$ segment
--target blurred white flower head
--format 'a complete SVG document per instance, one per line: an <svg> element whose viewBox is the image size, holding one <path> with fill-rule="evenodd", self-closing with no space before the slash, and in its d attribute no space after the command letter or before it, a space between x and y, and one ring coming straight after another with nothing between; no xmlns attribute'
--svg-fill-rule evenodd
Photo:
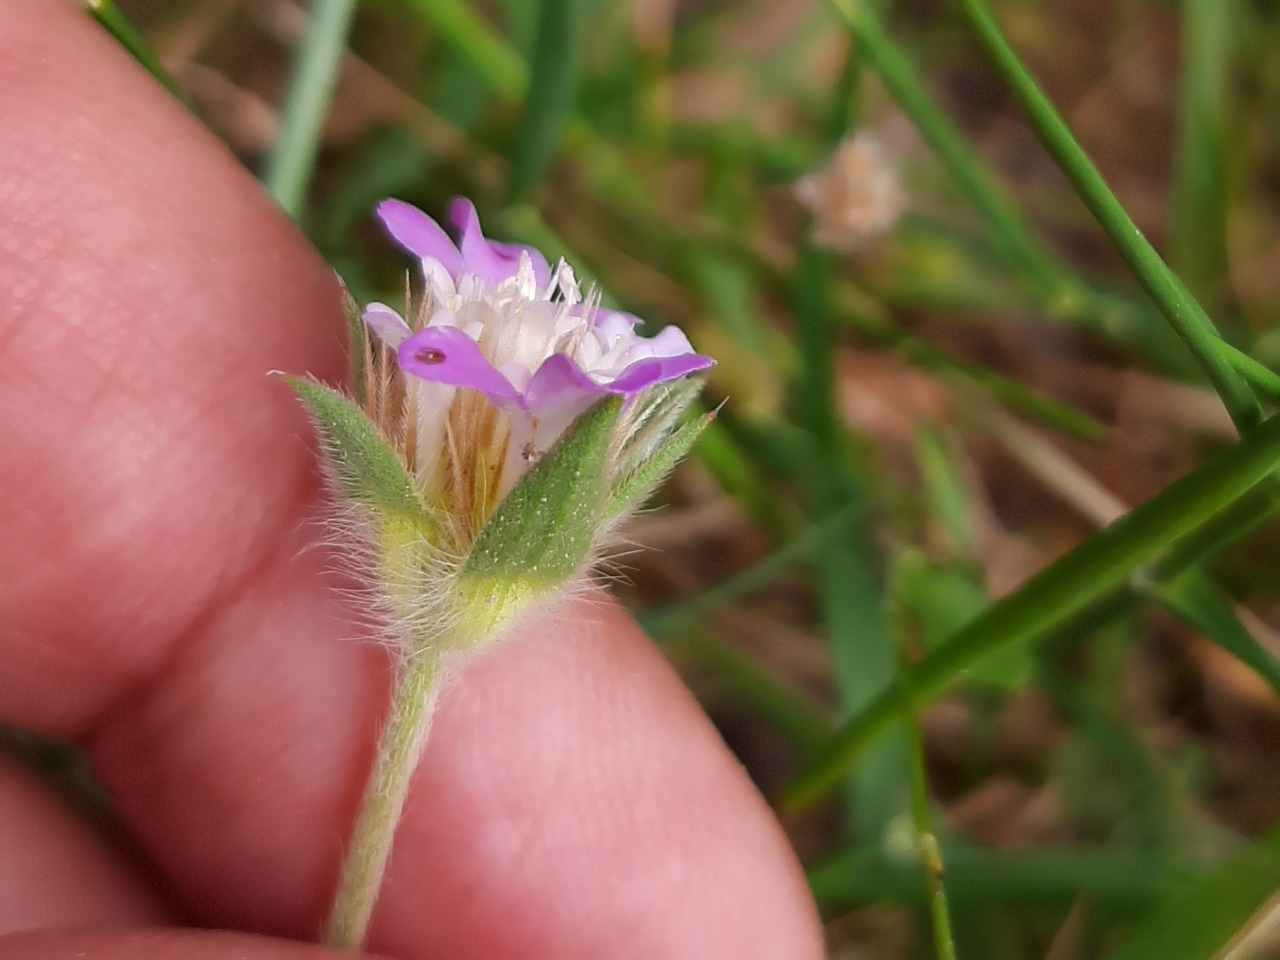
<svg viewBox="0 0 1280 960"><path fill-rule="evenodd" d="M795 185L796 198L814 217L813 238L815 243L845 252L853 250L893 227L906 209L906 198L894 168L881 143L871 134L861 132L841 143L823 168L802 178Z"/></svg>

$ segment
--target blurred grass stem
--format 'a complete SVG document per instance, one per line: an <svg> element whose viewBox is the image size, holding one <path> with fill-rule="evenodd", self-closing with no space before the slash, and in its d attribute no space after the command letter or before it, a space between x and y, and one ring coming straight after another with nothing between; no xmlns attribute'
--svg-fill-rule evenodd
<svg viewBox="0 0 1280 960"><path fill-rule="evenodd" d="M1174 177L1169 222L1169 261L1196 296L1212 304L1224 302L1224 289L1229 267L1226 243L1228 206L1227 149L1232 138L1228 126L1228 107L1239 44L1239 10L1235 4L1214 0L1182 0L1180 28L1183 67L1180 73Z"/></svg>
<svg viewBox="0 0 1280 960"><path fill-rule="evenodd" d="M566 123L572 112L579 65L584 16L583 0L543 0L539 13L532 71L529 76L519 132L513 149L507 188L507 207L526 198L542 180L560 145Z"/></svg>
<svg viewBox="0 0 1280 960"><path fill-rule="evenodd" d="M515 100L523 95L529 83L529 71L519 53L481 18L474 13L471 6L461 0L406 0L406 5L432 24L447 43L485 78L495 92L506 99Z"/></svg>
<svg viewBox="0 0 1280 960"><path fill-rule="evenodd" d="M933 99L914 65L887 34L880 18L870 4L856 0L827 0L851 32L857 48L932 149L940 156L961 190L984 218L998 247L1032 284L1051 299L1069 297L1063 271L1037 240L1000 185L992 177L981 159Z"/></svg>
<svg viewBox="0 0 1280 960"><path fill-rule="evenodd" d="M915 692L907 647L909 617L905 608L895 597L893 602L898 646L898 679L905 708L903 720L908 760L912 819L915 827L925 885L927 889L934 944L938 960L956 960L956 952L947 897L943 880L944 868L938 839L934 832L928 790L925 749L920 722L920 706Z"/></svg>
<svg viewBox="0 0 1280 960"><path fill-rule="evenodd" d="M337 82L347 37L357 0L316 0L299 52L282 113L278 138L268 158L264 179L267 189L288 214L297 219L301 213L314 168L325 121Z"/></svg>
<svg viewBox="0 0 1280 960"><path fill-rule="evenodd" d="M182 92L176 82L166 69L148 42L122 13L112 0L85 0L86 6L91 14L130 54L142 66L171 93L180 100L184 99Z"/></svg>

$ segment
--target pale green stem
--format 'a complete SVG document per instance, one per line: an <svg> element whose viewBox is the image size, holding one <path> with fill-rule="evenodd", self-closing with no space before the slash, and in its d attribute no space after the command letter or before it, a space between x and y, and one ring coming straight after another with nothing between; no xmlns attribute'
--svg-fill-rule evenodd
<svg viewBox="0 0 1280 960"><path fill-rule="evenodd" d="M920 702L917 698L907 646L907 635L910 617L900 598L902 588L896 584L901 575L895 571L892 601L896 626L899 689L904 703L903 723L908 756L911 808L928 897L937 960L957 960L947 895L943 880L944 870L939 842L934 831L928 789L924 740L920 722Z"/></svg>
<svg viewBox="0 0 1280 960"><path fill-rule="evenodd" d="M394 693L343 867L326 933L326 943L331 947L354 950L363 946L373 909L376 903L413 774L424 747L437 697L440 662L439 654L418 653L403 665Z"/></svg>

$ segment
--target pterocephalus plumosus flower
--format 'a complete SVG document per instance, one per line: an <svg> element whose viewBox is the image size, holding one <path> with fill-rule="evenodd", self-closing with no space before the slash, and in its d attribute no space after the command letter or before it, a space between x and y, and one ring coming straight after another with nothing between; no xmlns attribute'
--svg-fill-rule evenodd
<svg viewBox="0 0 1280 960"><path fill-rule="evenodd" d="M441 675L537 604L559 597L580 581L627 513L638 507L693 444L709 418L683 419L701 384L691 375L714 362L694 352L683 332L670 325L651 338L637 334L638 318L602 307L596 295L583 292L565 261L552 265L535 249L485 239L474 206L460 198L449 208L457 242L429 216L398 199L380 203L377 214L393 239L419 262L422 290L406 317L381 302L366 306L353 324L357 362L351 396L299 377L289 381L309 410L324 444L337 487L350 509L343 518L398 655L399 679L339 883L327 935L332 946L358 947L364 938L414 768L425 741Z"/></svg>

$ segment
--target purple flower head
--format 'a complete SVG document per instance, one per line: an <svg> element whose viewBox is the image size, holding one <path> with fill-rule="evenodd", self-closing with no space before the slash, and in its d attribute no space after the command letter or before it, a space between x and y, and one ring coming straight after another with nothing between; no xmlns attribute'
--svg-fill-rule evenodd
<svg viewBox="0 0 1280 960"><path fill-rule="evenodd" d="M583 296L571 269L562 261L552 270L538 251L519 245L498 243L484 238L474 206L459 198L451 204L449 218L459 237L456 244L436 221L401 200L385 200L377 213L395 242L420 260L427 289L417 316L408 323L386 304L374 303L365 308L364 321L380 341L394 351L400 368L412 378L442 387L477 390L511 415L514 434L525 434L534 449L544 449L581 412L608 393L629 396L711 366L714 361L694 351L683 331L671 325L650 338L636 333L637 318L625 313L601 309L594 295Z"/></svg>

